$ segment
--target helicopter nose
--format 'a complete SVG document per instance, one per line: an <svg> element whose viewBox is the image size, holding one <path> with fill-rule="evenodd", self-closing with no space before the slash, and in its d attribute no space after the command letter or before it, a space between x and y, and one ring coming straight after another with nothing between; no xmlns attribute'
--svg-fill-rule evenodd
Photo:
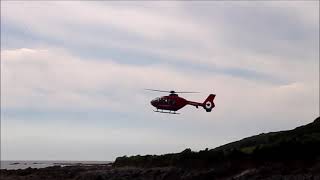
<svg viewBox="0 0 320 180"><path fill-rule="evenodd" d="M150 102L152 106L155 106L155 101L153 100Z"/></svg>

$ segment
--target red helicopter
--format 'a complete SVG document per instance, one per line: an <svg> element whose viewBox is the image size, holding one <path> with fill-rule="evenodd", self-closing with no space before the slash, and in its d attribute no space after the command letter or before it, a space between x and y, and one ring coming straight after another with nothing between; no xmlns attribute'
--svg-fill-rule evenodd
<svg viewBox="0 0 320 180"><path fill-rule="evenodd" d="M200 106L204 108L207 112L211 112L211 111L215 106L214 102L213 101L216 95L211 93L203 103L189 101L181 97L179 97L177 93L199 93L197 92L183 92L167 91L151 89L145 89L145 90L161 92L165 92L170 93L168 96L164 96L156 98L155 99L151 101L151 105L157 108L156 112L174 114L180 114L175 112L187 105L191 105L196 107L197 108ZM168 111L163 111L166 110Z"/></svg>

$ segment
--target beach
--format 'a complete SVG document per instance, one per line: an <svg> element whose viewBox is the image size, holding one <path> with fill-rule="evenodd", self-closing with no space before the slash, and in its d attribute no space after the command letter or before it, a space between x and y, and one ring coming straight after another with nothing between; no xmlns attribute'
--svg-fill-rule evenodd
<svg viewBox="0 0 320 180"><path fill-rule="evenodd" d="M110 161L51 161L43 161L45 160L38 161L34 161L30 160L26 161L15 160L12 160L8 161L1 161L1 164L0 169L14 170L32 168L36 168L36 169L40 168L44 168L54 166L62 166L60 167L69 166L81 165L83 166L102 165L110 164L112 162Z"/></svg>

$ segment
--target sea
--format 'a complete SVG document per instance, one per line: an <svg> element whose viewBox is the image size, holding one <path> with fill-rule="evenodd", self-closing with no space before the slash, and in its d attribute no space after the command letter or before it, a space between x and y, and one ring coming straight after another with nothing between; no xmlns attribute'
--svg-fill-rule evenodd
<svg viewBox="0 0 320 180"><path fill-rule="evenodd" d="M1 162L0 169L15 170L19 169L34 168L43 168L53 166L62 166L60 167L66 166L79 165L83 166L102 165L111 165L112 162L110 161L2 161L1 159Z"/></svg>

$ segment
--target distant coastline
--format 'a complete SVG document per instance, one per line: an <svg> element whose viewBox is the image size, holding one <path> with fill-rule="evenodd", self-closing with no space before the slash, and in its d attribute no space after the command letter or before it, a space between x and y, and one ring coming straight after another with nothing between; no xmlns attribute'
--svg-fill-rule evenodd
<svg viewBox="0 0 320 180"><path fill-rule="evenodd" d="M31 160L27 160L22 161L18 160L1 160L1 164L0 169L15 170L19 169L36 168L43 168L55 166L62 166L60 167L69 166L82 166L101 165L107 165L112 163L112 161L66 161L60 160L62 161L44 160L35 161Z"/></svg>

